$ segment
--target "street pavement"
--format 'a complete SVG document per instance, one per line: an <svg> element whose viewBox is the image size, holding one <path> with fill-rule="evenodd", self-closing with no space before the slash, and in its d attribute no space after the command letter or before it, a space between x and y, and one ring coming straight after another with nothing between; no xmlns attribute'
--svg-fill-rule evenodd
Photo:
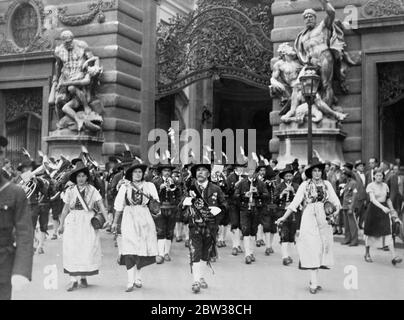
<svg viewBox="0 0 404 320"><path fill-rule="evenodd" d="M173 243L171 256L173 261L159 265L153 265L143 269L143 288L137 289L130 293L125 292L127 279L125 267L117 265L117 250L114 246L111 234L102 231L102 241L103 257L99 275L88 278L89 287L71 292L65 291L70 277L63 273L62 258L62 240L47 240L45 246L45 254L34 256L33 281L21 291L13 292L13 299L18 300L176 300L278 300L305 300L336 299L341 300L372 299L402 299L404 295L404 264L393 267L390 253L379 250L371 251L373 263L364 262L364 246L346 247L335 241L334 245L335 265L331 270L320 270L320 284L324 289L314 296L308 292L309 272L297 269L298 256L295 248L292 252L293 264L286 267L281 264L280 246L276 237L274 247L275 253L268 257L264 255L265 247L255 248L256 263L245 265L243 254L235 257L231 255L230 239L226 248L218 248L219 258L213 265L214 275L209 268L205 278L210 287L198 294L191 293L192 277L189 263L188 250L184 246L184 242ZM403 258L404 251L401 245L397 252ZM57 273L48 273L52 270Z"/></svg>

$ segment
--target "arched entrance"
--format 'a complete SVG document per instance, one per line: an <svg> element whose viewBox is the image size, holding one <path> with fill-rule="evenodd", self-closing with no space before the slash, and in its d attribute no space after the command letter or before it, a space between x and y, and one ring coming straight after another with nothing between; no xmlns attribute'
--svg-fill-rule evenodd
<svg viewBox="0 0 404 320"><path fill-rule="evenodd" d="M168 23L161 23L158 29L157 56L158 64L158 84L156 110L156 124L167 122L167 114L175 115L174 110L180 110L185 128L201 129L257 129L257 153L269 157L269 143L272 133L269 121L269 114L273 109L268 89L271 74L272 44L270 37L273 24L271 10L272 0L237 0L233 1L213 0L199 0L197 9L184 17L178 16ZM179 107L175 97L180 93L188 99L188 105Z"/></svg>

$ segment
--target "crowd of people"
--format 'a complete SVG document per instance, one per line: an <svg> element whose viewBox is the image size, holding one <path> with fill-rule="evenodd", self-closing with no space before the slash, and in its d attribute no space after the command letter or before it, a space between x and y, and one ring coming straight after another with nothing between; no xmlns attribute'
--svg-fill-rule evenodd
<svg viewBox="0 0 404 320"><path fill-rule="evenodd" d="M246 265L256 262L255 247L265 247L265 257L274 254L274 242L278 233L281 246L282 265L286 266L293 264L291 253L296 243L299 257L298 268L310 271L309 290L313 295L321 289L318 278L319 270L332 268L334 261L333 248L335 235L344 234L343 245L358 246L362 232L365 240L365 261L371 263L370 247L382 248L390 253L393 266L403 261L395 252L394 244L397 237L403 238L404 177L400 175L400 164L398 160L394 165L384 162L378 164L377 159L370 159L368 164L359 160L354 163L322 162L316 157L309 166L299 165L298 159L280 169L276 160L262 160L255 163L215 165L196 163L175 166L168 162L149 167L129 151L110 158L103 169L86 153L71 161L62 156L58 160L43 158L37 163L28 157L14 171L10 161L4 159L0 183L0 210L2 205L2 186L12 181L22 186L26 196L28 213L32 221L29 231L33 233L39 224L34 241L26 242L39 254L44 254L50 216L53 224L53 233L49 238L54 240L63 235L63 267L70 280L66 290L71 291L88 286L87 277L98 274L101 263L100 229L110 233L118 252L118 264L127 267L127 293L143 286L142 273L144 268L155 263L162 265L171 261L172 241L181 242L188 248L193 279L192 292L197 293L208 287L205 277L207 270L219 258L220 248L231 246L231 255L242 255Z"/></svg>

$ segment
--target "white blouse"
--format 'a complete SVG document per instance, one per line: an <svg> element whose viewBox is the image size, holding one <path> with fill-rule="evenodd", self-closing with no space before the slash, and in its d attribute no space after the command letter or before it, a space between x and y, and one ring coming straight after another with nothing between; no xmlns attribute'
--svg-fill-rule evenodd
<svg viewBox="0 0 404 320"><path fill-rule="evenodd" d="M130 186L129 182L122 185L119 190L114 203L114 209L117 211L123 211L126 205L126 196L130 199L132 199L132 192L134 192L134 188ZM150 182L145 182L145 181L138 187L142 188L143 193L150 196L154 199L159 201L159 198L157 190L154 184ZM143 196L142 203L143 206L147 205L148 201L150 200Z"/></svg>

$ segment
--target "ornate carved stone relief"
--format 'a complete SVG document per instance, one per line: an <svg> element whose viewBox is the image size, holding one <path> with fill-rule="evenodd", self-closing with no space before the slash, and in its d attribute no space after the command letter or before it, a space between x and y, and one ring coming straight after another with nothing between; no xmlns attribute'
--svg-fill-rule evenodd
<svg viewBox="0 0 404 320"><path fill-rule="evenodd" d="M61 22L65 25L70 26L79 26L91 23L97 16L99 24L105 22L105 18L104 11L115 9L117 6L117 0L107 1L99 0L98 2L92 3L88 5L89 11L84 13L78 14L67 14L68 10L67 6L58 8L58 17Z"/></svg>
<svg viewBox="0 0 404 320"><path fill-rule="evenodd" d="M380 65L378 69L379 83L379 90L378 94L379 98L379 103L380 107L387 107L394 104L404 98L404 61L399 63L388 63Z"/></svg>
<svg viewBox="0 0 404 320"><path fill-rule="evenodd" d="M386 17L393 16L404 15L404 4L403 0L369 0L362 8L363 13L366 18L371 18Z"/></svg>
<svg viewBox="0 0 404 320"><path fill-rule="evenodd" d="M260 1L249 7L244 0L231 1L215 0L198 0L198 8L185 16L177 16L168 23L161 23L158 27L157 35L158 75L158 95L162 96L176 92L192 83L202 79L212 77L216 79L223 77L243 81L257 87L267 88L270 83L272 51L272 44L270 38L270 32L273 24L270 9L270 4L262 4L266 1Z"/></svg>
<svg viewBox="0 0 404 320"><path fill-rule="evenodd" d="M39 51L51 50L53 46L52 42L45 32L43 25L45 17L44 4L38 0L15 0L9 7L4 16L4 24L6 24L6 33L0 33L0 55L15 54L20 54Z"/></svg>
<svg viewBox="0 0 404 320"><path fill-rule="evenodd" d="M11 121L18 117L22 112L30 111L40 115L42 114L42 88L25 88L24 89L20 89L4 90L3 93L6 109L6 121Z"/></svg>

